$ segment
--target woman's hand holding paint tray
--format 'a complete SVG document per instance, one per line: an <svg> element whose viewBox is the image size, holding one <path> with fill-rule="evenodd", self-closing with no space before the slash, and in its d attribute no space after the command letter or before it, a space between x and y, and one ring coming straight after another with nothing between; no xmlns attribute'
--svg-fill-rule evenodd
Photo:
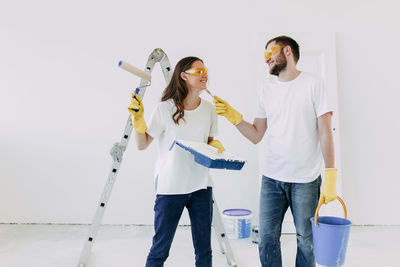
<svg viewBox="0 0 400 267"><path fill-rule="evenodd" d="M215 139L211 141L208 144L208 145L216 148L217 149L217 153L220 154L227 150L223 147L222 143L218 140Z"/></svg>
<svg viewBox="0 0 400 267"><path fill-rule="evenodd" d="M186 150L191 153L194 157L194 161L208 168L224 169L239 170L244 166L245 161L227 153L226 152L218 154L217 148L213 146L209 145L205 143L189 141L181 140L175 140L169 149L171 150L174 148L175 144L179 147Z"/></svg>

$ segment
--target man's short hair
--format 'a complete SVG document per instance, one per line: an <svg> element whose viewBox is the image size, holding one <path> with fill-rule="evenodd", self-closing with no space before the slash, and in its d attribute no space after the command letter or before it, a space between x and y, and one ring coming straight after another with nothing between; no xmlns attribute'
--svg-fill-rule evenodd
<svg viewBox="0 0 400 267"><path fill-rule="evenodd" d="M265 47L266 48L270 43L276 41L274 42L278 45L286 46L290 46L293 53L294 59L296 63L297 63L300 57L299 46L297 42L293 39L287 36L278 36L268 41Z"/></svg>

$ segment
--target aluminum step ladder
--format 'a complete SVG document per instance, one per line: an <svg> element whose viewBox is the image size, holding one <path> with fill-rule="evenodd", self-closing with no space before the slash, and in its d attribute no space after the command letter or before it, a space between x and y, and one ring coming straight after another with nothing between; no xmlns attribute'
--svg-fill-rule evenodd
<svg viewBox="0 0 400 267"><path fill-rule="evenodd" d="M85 241L80 256L78 267L87 267L92 248L99 228L116 179L122 159L132 133L133 126L129 115L122 137L120 142L113 144L110 153L113 160L110 172L104 188L89 230L88 236ZM144 71L137 68L125 62L121 61L119 62L119 66L124 69L141 78L141 80L138 88L140 88L139 95L141 99L143 99L146 89L151 83L151 73L156 63L159 62L166 82L168 84L171 78L173 71L168 58L162 49L157 48L150 54ZM228 266L237 267L237 265L228 239L225 230L221 216L216 202L213 195L213 227L217 237L221 252L226 255Z"/></svg>

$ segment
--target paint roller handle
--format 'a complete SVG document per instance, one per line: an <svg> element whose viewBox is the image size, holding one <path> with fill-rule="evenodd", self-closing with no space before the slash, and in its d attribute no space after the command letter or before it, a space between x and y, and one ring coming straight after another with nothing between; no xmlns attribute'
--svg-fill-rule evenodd
<svg viewBox="0 0 400 267"><path fill-rule="evenodd" d="M321 198L321 199L315 212L314 221L315 226L317 226L317 218L320 208L324 202L324 198ZM336 199L339 200L343 207L344 211L344 216L346 220L347 218L347 211L346 206L343 200L338 196L337 195Z"/></svg>
<svg viewBox="0 0 400 267"><path fill-rule="evenodd" d="M137 97L135 96L140 92L140 88L136 88L134 92L134 98L139 101ZM138 109L133 109L133 111L137 112L140 110Z"/></svg>
<svg viewBox="0 0 400 267"><path fill-rule="evenodd" d="M144 71L138 68L133 66L128 63L121 60L120 62L119 60L118 66L127 71L147 81L151 81L151 77L150 73Z"/></svg>

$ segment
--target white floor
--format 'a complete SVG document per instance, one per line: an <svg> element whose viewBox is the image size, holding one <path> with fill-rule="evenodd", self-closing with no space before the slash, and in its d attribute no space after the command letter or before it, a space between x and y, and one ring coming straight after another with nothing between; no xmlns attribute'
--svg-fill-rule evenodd
<svg viewBox="0 0 400 267"><path fill-rule="evenodd" d="M76 267L83 244L87 236L88 226L76 225L20 225L0 224L0 267ZM151 226L102 226L93 247L88 267L123 267L127 266L136 267L143 266L150 246L153 230ZM345 264L346 267L400 267L400 226L373 227L369 226L352 226ZM169 257L165 265L167 267L187 267L194 266L194 258L189 227L179 227L174 240ZM240 240L230 240L239 267L255 267L259 266L257 245L252 243L250 238ZM284 267L294 266L296 247L296 235L283 235L281 239L282 245L283 263ZM220 253L217 241L213 235L213 267L227 266L225 256Z"/></svg>

